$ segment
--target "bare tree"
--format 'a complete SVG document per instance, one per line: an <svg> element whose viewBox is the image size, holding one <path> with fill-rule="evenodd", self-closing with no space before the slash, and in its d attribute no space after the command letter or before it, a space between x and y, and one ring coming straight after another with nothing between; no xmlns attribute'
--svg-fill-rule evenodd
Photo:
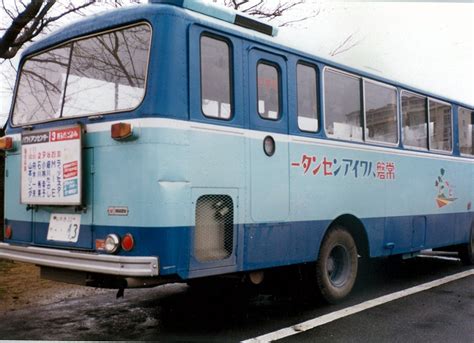
<svg viewBox="0 0 474 343"><path fill-rule="evenodd" d="M300 7L304 4L306 0L279 1L270 5L268 1L258 0L214 0L214 2L219 3L252 16L269 21L273 21L275 20L280 21L276 24L279 26L287 26L294 23L303 21L316 16L319 14L319 9L309 11L303 16L300 15L296 16L291 19L288 15L291 11Z"/></svg>
<svg viewBox="0 0 474 343"><path fill-rule="evenodd" d="M26 43L31 41L49 27L49 28L60 19L73 13L80 13L81 10L93 4L93 1L84 1L79 5L73 5L71 1L66 5L59 3L55 0L33 0L26 4L21 1L14 1L13 5L7 6L4 0L2 0L2 11L10 18L11 22L6 28L0 28L0 32L4 31L0 41L0 58L5 59L12 59L24 45ZM56 8L60 11L52 11Z"/></svg>

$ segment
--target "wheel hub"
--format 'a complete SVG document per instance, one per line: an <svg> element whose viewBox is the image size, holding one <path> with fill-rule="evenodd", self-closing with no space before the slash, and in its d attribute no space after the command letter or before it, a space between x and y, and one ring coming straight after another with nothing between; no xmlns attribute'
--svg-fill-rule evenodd
<svg viewBox="0 0 474 343"><path fill-rule="evenodd" d="M343 286L347 281L351 270L349 253L344 246L340 245L336 245L331 251L328 257L327 261L326 268L328 275L330 281L334 286L339 287Z"/></svg>

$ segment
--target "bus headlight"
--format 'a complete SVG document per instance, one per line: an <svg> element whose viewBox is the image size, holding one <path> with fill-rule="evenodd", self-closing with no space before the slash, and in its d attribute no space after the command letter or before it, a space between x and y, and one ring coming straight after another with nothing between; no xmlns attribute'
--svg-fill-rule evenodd
<svg viewBox="0 0 474 343"><path fill-rule="evenodd" d="M120 245L120 238L115 234L110 234L106 237L105 242L105 250L106 252L111 254L115 253L118 249Z"/></svg>

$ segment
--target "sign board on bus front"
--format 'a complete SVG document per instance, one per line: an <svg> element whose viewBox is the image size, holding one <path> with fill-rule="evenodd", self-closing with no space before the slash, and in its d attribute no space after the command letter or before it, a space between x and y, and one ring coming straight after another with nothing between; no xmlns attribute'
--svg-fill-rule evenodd
<svg viewBox="0 0 474 343"><path fill-rule="evenodd" d="M35 205L81 205L81 181L82 177L81 148L81 126L61 128L44 131L29 132L23 133L21 138L22 148L21 183L21 203Z"/></svg>

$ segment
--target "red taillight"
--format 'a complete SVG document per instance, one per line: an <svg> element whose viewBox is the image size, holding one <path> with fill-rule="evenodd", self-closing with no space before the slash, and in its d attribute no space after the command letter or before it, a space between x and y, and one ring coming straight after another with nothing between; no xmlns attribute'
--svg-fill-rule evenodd
<svg viewBox="0 0 474 343"><path fill-rule="evenodd" d="M131 124L127 123L120 122L120 123L113 124L111 127L111 136L113 139L120 140L125 139L131 136L132 136L132 128Z"/></svg>
<svg viewBox="0 0 474 343"><path fill-rule="evenodd" d="M134 241L133 237L130 233L126 233L128 234L124 235L121 241L121 246L124 251L130 251L133 249L134 245Z"/></svg>
<svg viewBox="0 0 474 343"><path fill-rule="evenodd" d="M4 150L4 151L8 150L12 150L13 148L13 141L11 137L1 137L0 140L0 150Z"/></svg>
<svg viewBox="0 0 474 343"><path fill-rule="evenodd" d="M8 224L5 228L4 234L5 232L5 238L7 239L11 239L12 237L12 227L9 225Z"/></svg>

